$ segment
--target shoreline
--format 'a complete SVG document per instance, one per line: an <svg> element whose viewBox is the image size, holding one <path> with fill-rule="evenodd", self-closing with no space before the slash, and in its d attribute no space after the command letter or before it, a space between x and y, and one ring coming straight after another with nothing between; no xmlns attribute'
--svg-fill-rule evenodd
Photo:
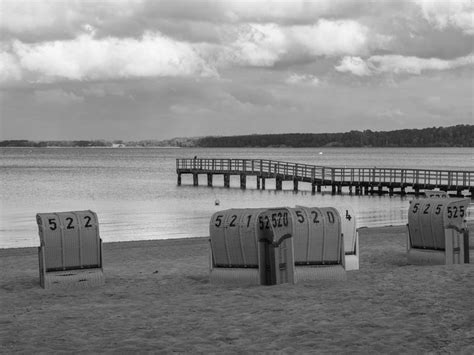
<svg viewBox="0 0 474 355"><path fill-rule="evenodd" d="M104 247L106 245L120 243L137 243L173 241L183 241L196 239L200 240L202 239L209 238L209 236L194 236L190 237L183 237L160 239L151 239L129 240L111 241L103 242ZM27 254L32 251L36 252L40 242L38 237L38 245L36 246L5 247L0 247L0 257L3 255L8 255L10 250L12 251L17 249L20 254L22 249ZM362 226L357 228L357 231L360 232L366 230L380 229L391 228L403 228L407 229L407 224L397 224L393 225ZM474 219L472 220L467 220L466 222L469 230L474 229ZM473 248L474 244L470 247Z"/></svg>
<svg viewBox="0 0 474 355"><path fill-rule="evenodd" d="M44 290L39 286L37 249L33 247L0 250L0 297L4 311L0 316L0 353L67 352L101 353L105 352L204 353L245 353L268 352L291 353L470 353L474 352L472 293L474 289L474 264L430 266L408 265L406 259L406 226L359 229L360 243L360 270L347 272L347 281L316 281L291 285L237 287L209 283L209 245L207 239L199 237L189 238L103 243L105 285L97 288L66 290ZM470 243L474 246L474 230L470 225ZM471 248L471 261L474 254Z"/></svg>

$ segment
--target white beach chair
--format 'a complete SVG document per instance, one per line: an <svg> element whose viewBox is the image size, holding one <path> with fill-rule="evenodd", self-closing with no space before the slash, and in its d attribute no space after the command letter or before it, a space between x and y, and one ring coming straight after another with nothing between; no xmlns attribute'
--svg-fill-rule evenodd
<svg viewBox="0 0 474 355"><path fill-rule="evenodd" d="M291 209L290 208L295 225L294 244L294 252L296 281L328 279L333 280L346 280L346 274L344 245L344 241L341 229L341 218L337 209L330 207L308 207L298 206Z"/></svg>
<svg viewBox="0 0 474 355"><path fill-rule="evenodd" d="M343 236L344 243L345 261L345 267L346 271L355 270L359 270L359 237L356 225L357 225L357 219L355 213L351 207L341 208L343 207L337 207L340 214L341 220L341 228Z"/></svg>
<svg viewBox="0 0 474 355"><path fill-rule="evenodd" d="M210 282L215 283L230 283L238 285L269 285L294 282L294 270L291 238L292 234L292 225L291 216L286 208L276 209L257 209L231 209L217 212L211 217L210 226Z"/></svg>
<svg viewBox="0 0 474 355"><path fill-rule="evenodd" d="M38 249L39 259L40 285L44 288L87 287L101 285L105 283L102 264L102 242L99 236L99 227L97 215L91 211L76 211L74 212L48 213L38 213L36 217L39 230L40 245Z"/></svg>
<svg viewBox="0 0 474 355"><path fill-rule="evenodd" d="M468 231L465 220L470 199L446 198L436 198L426 198L410 201L408 216L407 259L410 264L426 265L441 264L461 264L469 261L469 240Z"/></svg>

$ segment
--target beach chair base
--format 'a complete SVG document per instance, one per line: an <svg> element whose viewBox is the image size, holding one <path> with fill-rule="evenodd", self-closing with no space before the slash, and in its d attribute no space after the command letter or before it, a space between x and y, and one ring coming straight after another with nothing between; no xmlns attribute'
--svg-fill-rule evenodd
<svg viewBox="0 0 474 355"><path fill-rule="evenodd" d="M409 233L407 236L407 260L408 264L419 265L440 265L463 264L470 261L465 259L466 247L468 248L468 238L465 238L465 231L458 232L453 229L445 229L445 250L439 250L416 248L412 247Z"/></svg>
<svg viewBox="0 0 474 355"><path fill-rule="evenodd" d="M295 266L295 277L296 283L307 281L328 280L332 280L345 281L347 278L346 271L342 265L329 265L325 266L323 265L319 266L310 265L306 266Z"/></svg>
<svg viewBox="0 0 474 355"><path fill-rule="evenodd" d="M357 270L359 270L359 255L351 254L346 254L345 257L345 267L346 271Z"/></svg>
<svg viewBox="0 0 474 355"><path fill-rule="evenodd" d="M210 283L219 284L230 284L242 286L245 285L260 285L260 273L259 269L255 268L224 268L214 267L210 272Z"/></svg>
<svg viewBox="0 0 474 355"><path fill-rule="evenodd" d="M40 283L43 288L48 289L54 288L54 289L77 288L86 288L100 286L104 285L105 279L102 268L96 269L70 270L62 271L48 272L40 277Z"/></svg>
<svg viewBox="0 0 474 355"><path fill-rule="evenodd" d="M407 253L407 260L408 264L415 265L446 265L446 259L445 252L443 251L428 250L411 248Z"/></svg>

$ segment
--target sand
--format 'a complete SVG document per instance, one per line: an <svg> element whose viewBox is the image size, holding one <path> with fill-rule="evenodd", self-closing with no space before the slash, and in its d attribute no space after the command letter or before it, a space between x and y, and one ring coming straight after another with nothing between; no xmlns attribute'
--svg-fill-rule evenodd
<svg viewBox="0 0 474 355"><path fill-rule="evenodd" d="M0 353L98 352L207 353L428 353L474 353L474 264L447 266L414 266L406 264L406 226L360 229L360 270L348 272L347 281L324 281L290 285L239 287L210 284L208 280L208 238L111 243L104 244L104 269L107 284L97 288L70 290L43 290L39 285L37 253L35 248L0 249ZM472 227L470 245L474 245ZM470 258L474 261L474 249Z"/></svg>

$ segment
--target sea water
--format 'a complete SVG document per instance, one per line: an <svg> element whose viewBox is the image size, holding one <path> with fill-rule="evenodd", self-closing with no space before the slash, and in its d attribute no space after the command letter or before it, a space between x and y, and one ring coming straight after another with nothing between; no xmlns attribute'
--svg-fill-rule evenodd
<svg viewBox="0 0 474 355"><path fill-rule="evenodd" d="M241 190L238 176L231 177L231 188L224 188L222 176L214 176L214 187L207 187L207 178L201 174L198 188L192 185L192 175L183 175L182 185L177 187L176 158L213 158L268 159L333 167L371 167L468 170L474 170L474 149L469 148L240 148L14 148L0 148L0 248L36 246L40 244L35 216L39 212L54 212L91 209L98 214L102 239L106 242L117 241L195 237L207 236L210 218L213 213L222 209L305 205L322 207L327 206L351 207L356 214L358 227L406 224L409 201L415 196L363 196L349 195L346 189L342 195L332 195L329 188L313 195L310 184L300 183L298 192L293 192L293 182L283 182L283 191L275 191L275 183L273 179L266 180L266 190L257 190L255 177L247 177L247 190ZM474 213L471 205L467 216L468 220L473 220Z"/></svg>

